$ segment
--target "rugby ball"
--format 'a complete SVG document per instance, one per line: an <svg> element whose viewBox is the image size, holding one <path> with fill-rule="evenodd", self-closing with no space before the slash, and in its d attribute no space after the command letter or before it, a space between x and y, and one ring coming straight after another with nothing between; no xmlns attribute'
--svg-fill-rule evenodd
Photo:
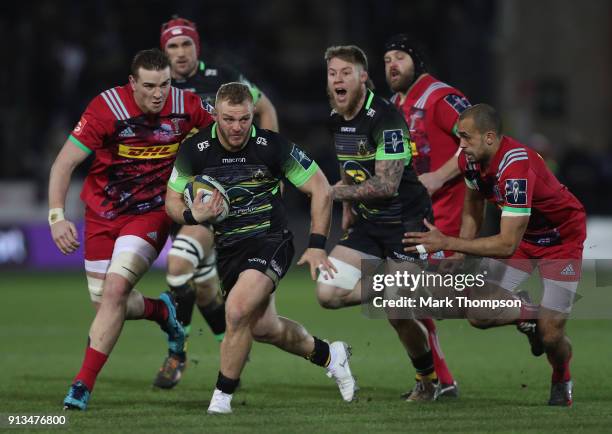
<svg viewBox="0 0 612 434"><path fill-rule="evenodd" d="M219 223L225 219L229 213L230 203L228 195L222 185L212 177L205 175L196 175L185 187L183 194L185 204L191 208L191 207L196 196L201 189L205 192L201 199L203 203L210 201L215 190L218 190L221 194L223 198L223 211L215 218L208 220L212 223Z"/></svg>

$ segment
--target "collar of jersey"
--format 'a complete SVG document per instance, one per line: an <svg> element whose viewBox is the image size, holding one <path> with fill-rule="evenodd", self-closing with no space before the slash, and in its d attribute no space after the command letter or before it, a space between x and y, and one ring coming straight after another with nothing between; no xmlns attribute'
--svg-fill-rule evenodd
<svg viewBox="0 0 612 434"><path fill-rule="evenodd" d="M365 110L369 110L371 106L374 96L373 90L367 89L368 92L368 96L367 101L365 106Z"/></svg>

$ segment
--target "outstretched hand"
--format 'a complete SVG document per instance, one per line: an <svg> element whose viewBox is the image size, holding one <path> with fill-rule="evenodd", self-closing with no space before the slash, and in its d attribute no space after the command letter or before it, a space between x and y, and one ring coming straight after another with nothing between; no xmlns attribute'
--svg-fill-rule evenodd
<svg viewBox="0 0 612 434"><path fill-rule="evenodd" d="M318 268L321 273L324 273L324 279L332 278L337 271L337 270L333 264L329 259L324 249L312 248L307 248L297 263L297 265L309 264L311 277L313 281L317 279L316 271Z"/></svg>

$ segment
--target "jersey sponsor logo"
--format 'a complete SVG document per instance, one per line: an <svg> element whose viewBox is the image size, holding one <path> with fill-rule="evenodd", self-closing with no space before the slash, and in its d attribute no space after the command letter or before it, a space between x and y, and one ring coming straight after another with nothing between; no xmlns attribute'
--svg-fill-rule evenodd
<svg viewBox="0 0 612 434"><path fill-rule="evenodd" d="M383 130L383 138L385 149L385 154L399 154L404 152L404 146L403 133L401 129L397 129L393 130Z"/></svg>
<svg viewBox="0 0 612 434"><path fill-rule="evenodd" d="M505 182L505 191L506 203L514 205L527 205L527 179L507 179Z"/></svg>
<svg viewBox="0 0 612 434"><path fill-rule="evenodd" d="M222 158L222 163L225 164L244 163L246 163L246 157L237 157L235 158Z"/></svg>
<svg viewBox="0 0 612 434"><path fill-rule="evenodd" d="M277 262L275 259L273 259L270 264L271 268L280 276L282 275L283 271L281 267Z"/></svg>
<svg viewBox="0 0 612 434"><path fill-rule="evenodd" d="M199 151L202 151L209 148L210 147L210 143L208 141L204 141L197 143L197 145L196 145Z"/></svg>
<svg viewBox="0 0 612 434"><path fill-rule="evenodd" d="M174 143L174 144L154 146L130 146L123 144L119 144L118 149L118 155L123 157L135 159L159 159L173 157L178 152L179 143Z"/></svg>
<svg viewBox="0 0 612 434"><path fill-rule="evenodd" d="M355 184L359 184L365 181L371 177L371 175L369 171L359 163L355 161L347 161L343 164L343 168L347 176L351 178Z"/></svg>
<svg viewBox="0 0 612 434"><path fill-rule="evenodd" d="M136 135L132 129L128 126L120 132L118 136L124 138L133 137L137 136Z"/></svg>
<svg viewBox="0 0 612 434"><path fill-rule="evenodd" d="M342 132L349 133L355 133L356 131L356 127L346 127L342 126L340 131Z"/></svg>
<svg viewBox="0 0 612 434"><path fill-rule="evenodd" d="M464 111L471 106L467 98L459 96L460 95L450 94L445 97L444 99L459 115Z"/></svg>
<svg viewBox="0 0 612 434"><path fill-rule="evenodd" d="M266 138L262 137L257 137L256 142L256 144L263 146L267 146L268 145L267 140Z"/></svg>
<svg viewBox="0 0 612 434"><path fill-rule="evenodd" d="M233 215L237 213L242 214L253 211L250 207L253 201L254 197L253 193L249 190L243 187L238 186L234 186L226 190L227 194L230 199L231 209L230 214Z"/></svg>
<svg viewBox="0 0 612 434"><path fill-rule="evenodd" d="M84 128L87 123L87 120L83 117L82 117L77 124L73 130L74 135L75 135L79 136L82 132Z"/></svg>
<svg viewBox="0 0 612 434"><path fill-rule="evenodd" d="M304 151L301 150L296 146L294 144L290 155L294 160L302 166L304 170L307 170L310 166L312 164L312 160L308 157Z"/></svg>
<svg viewBox="0 0 612 434"><path fill-rule="evenodd" d="M572 265L573 264L568 264L561 272L560 274L566 276L575 276L576 274L576 273Z"/></svg>
<svg viewBox="0 0 612 434"><path fill-rule="evenodd" d="M207 111L210 115L214 114L214 108L208 100L201 99L201 105L203 109Z"/></svg>

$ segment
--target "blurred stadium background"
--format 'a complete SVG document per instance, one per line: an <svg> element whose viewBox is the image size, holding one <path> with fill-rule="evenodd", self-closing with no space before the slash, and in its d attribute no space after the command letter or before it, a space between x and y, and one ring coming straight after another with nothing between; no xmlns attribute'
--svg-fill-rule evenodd
<svg viewBox="0 0 612 434"><path fill-rule="evenodd" d="M431 71L439 78L461 89L473 103L488 102L503 112L505 132L539 151L561 179L584 204L590 216L585 258L612 258L612 79L612 3L607 0L574 1L570 0L398 0L194 1L41 0L3 3L0 7L0 33L5 49L0 85L4 95L0 102L0 150L0 293L10 301L3 302L0 334L5 346L8 337L26 336L0 364L6 381L0 391L4 403L22 387L44 383L51 388L48 394L20 393L5 409L54 411L81 356L84 334L91 315L82 267L82 251L65 258L54 247L47 228L47 180L52 161L89 100L104 89L126 83L132 56L140 49L158 46L160 25L175 13L198 23L202 41L202 59L233 65L264 91L276 106L282 134L300 144L317 160L333 183L338 179L337 166L326 124L329 108L325 91L325 66L321 56L328 45L351 43L361 46L369 56L371 76L380 94L390 95L384 79L383 42L399 31L411 33L426 46ZM537 370L539 393L529 392L530 405L511 414L518 419L545 402L548 367L542 360L529 360L525 344L510 330L488 334L468 329L467 323L446 321L442 326L452 369L468 384L462 422L477 408L479 394L500 393L486 424L506 416L504 407L522 403L520 395L504 396L504 382L482 385L482 378L500 379L507 371L493 368L504 363L513 368L514 343L523 356L517 364L522 371ZM137 385L149 384L161 358L163 345L148 324L135 326L119 349L116 364L99 385L102 396L104 380L123 375ZM279 294L281 309L310 325L317 319L335 330L334 314L318 309L305 274L295 271L288 283L309 296ZM590 341L601 337L609 348L611 325L610 321L575 326L583 351L593 352L586 364L584 355L576 356L577 370L586 377L603 362L609 367L612 353ZM547 418L558 430L589 427L589 421L610 423L612 384L605 378L587 383L598 392L589 399L596 402L573 425L549 412ZM366 321L355 312L341 314L358 341L384 334L375 351L392 351L399 364L406 365L390 331L379 322ZM307 202L293 189L287 191L291 225L297 236L297 252L303 247L308 214ZM49 373L25 374L21 366L36 368L40 352L57 343L69 355L56 358ZM67 217L79 222L84 212L78 196L87 165L77 171L67 203ZM208 346L210 372L198 379L198 390L208 389L215 371L216 351ZM147 277L145 293L156 294L163 290L164 276L159 271ZM363 374L373 382L387 380L385 394L397 395L391 373L376 374ZM498 354L490 363L465 353L466 345ZM495 425L468 425L455 426L459 431L492 430ZM45 306L68 303L56 311L68 315L60 322ZM127 357L146 355L142 372ZM163 408L166 398L147 395L148 402ZM505 430L528 430L530 425L503 425ZM186 398L198 412L205 407L195 398ZM156 342L154 351L140 350L150 339ZM402 384L409 385L410 371L404 366ZM80 310L75 324L69 322L74 309ZM501 380L521 382L519 373ZM25 304L33 316L18 314ZM318 394L318 386L311 386L308 397ZM364 422L368 430L385 428ZM52 327L40 334L46 321ZM292 369L283 355L284 369ZM470 391L470 382L481 386ZM452 405L443 412L453 415ZM400 421L389 429L401 429Z"/></svg>
<svg viewBox="0 0 612 434"><path fill-rule="evenodd" d="M612 3L606 0L578 1L478 0L380 0L214 1L71 1L41 0L1 5L0 34L5 42L4 67L0 69L0 82L5 94L0 103L2 129L0 173L0 263L10 266L35 263L35 243L49 240L45 230L47 181L50 165L90 99L102 90L126 82L132 56L141 49L159 45L159 25L176 13L196 21L202 37L202 58L211 62L233 64L270 97L277 109L282 133L309 151L320 164L332 182L339 178L326 125L329 108L325 91L324 49L331 44L353 43L362 47L369 56L370 72L380 94L390 95L384 79L383 42L397 32L409 32L423 41L433 74L462 90L472 102L489 102L502 111L506 132L538 150L583 203L591 217L612 215L612 201L606 199L612 180L612 42ZM78 195L87 164L78 169L67 205L67 216L77 220L83 215ZM292 188L287 197L299 237L308 203ZM597 219L591 227L596 233L587 243L604 250L603 236L612 237L608 220ZM603 252L587 248L592 257L612 257L612 249ZM52 249L43 255L51 260L55 253Z"/></svg>

